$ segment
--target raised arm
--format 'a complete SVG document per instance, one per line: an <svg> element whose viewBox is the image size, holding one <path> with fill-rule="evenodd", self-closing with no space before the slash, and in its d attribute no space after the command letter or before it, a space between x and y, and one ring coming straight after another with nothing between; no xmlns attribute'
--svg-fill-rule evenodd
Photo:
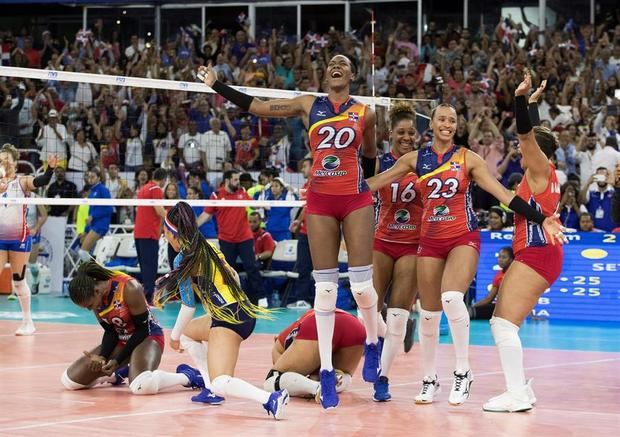
<svg viewBox="0 0 620 437"><path fill-rule="evenodd" d="M397 160L394 166L387 170L372 177L367 179L366 181L372 191L377 191L382 187L389 184L403 176L409 172L415 171L415 164L417 161L417 151L411 151Z"/></svg>
<svg viewBox="0 0 620 437"><path fill-rule="evenodd" d="M258 116L280 118L300 116L305 116L309 114L312 105L315 97L307 95L300 96L290 99L277 99L266 101L262 101L234 89L218 81L215 73L210 63L207 67L201 66L198 71L197 75L206 85L225 98L238 106L243 110Z"/></svg>

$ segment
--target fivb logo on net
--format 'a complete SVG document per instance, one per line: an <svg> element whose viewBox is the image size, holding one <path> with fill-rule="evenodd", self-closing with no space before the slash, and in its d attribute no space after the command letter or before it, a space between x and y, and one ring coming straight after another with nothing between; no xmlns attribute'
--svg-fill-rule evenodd
<svg viewBox="0 0 620 437"><path fill-rule="evenodd" d="M115 78L115 82L118 84L124 84L126 82L126 78L122 76L116 76Z"/></svg>
<svg viewBox="0 0 620 437"><path fill-rule="evenodd" d="M48 79L57 79L58 77L58 72L54 71L48 71L47 74Z"/></svg>
<svg viewBox="0 0 620 437"><path fill-rule="evenodd" d="M180 89L185 90L189 89L189 84L186 82L179 82L178 86L179 86Z"/></svg>

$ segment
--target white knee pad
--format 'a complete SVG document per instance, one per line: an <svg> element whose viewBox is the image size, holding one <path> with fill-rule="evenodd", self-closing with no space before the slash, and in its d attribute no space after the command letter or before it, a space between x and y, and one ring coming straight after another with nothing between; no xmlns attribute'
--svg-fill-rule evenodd
<svg viewBox="0 0 620 437"><path fill-rule="evenodd" d="M132 393L136 395L149 395L156 394L159 389L156 375L151 371L144 371L137 376L131 383L129 387Z"/></svg>
<svg viewBox="0 0 620 437"><path fill-rule="evenodd" d="M442 315L442 311L428 311L421 308L420 315L420 337L439 337L439 327Z"/></svg>
<svg viewBox="0 0 620 437"><path fill-rule="evenodd" d="M359 308L363 309L370 308L377 304L378 299L377 294L374 288L372 279L362 282L350 282L352 294Z"/></svg>
<svg viewBox="0 0 620 437"><path fill-rule="evenodd" d="M227 386L233 377L226 375L220 375L212 381L211 386L212 392L218 396L225 397L227 396Z"/></svg>
<svg viewBox="0 0 620 437"><path fill-rule="evenodd" d="M68 390L77 390L89 388L89 386L87 385L80 384L71 380L68 375L68 370L69 369L65 370L61 377L61 384Z"/></svg>
<svg viewBox="0 0 620 437"><path fill-rule="evenodd" d="M315 285L315 296L314 309L320 313L327 313L334 312L336 308L338 289L338 284L335 282L317 282Z"/></svg>
<svg viewBox="0 0 620 437"><path fill-rule="evenodd" d="M398 338L401 343L404 339L406 332L407 321L409 317L409 311L399 308L388 308L387 313L387 336L393 336Z"/></svg>
<svg viewBox="0 0 620 437"><path fill-rule="evenodd" d="M518 335L519 327L508 320L498 317L492 317L490 320L491 331L495 342L497 346L521 347L521 343Z"/></svg>
<svg viewBox="0 0 620 437"><path fill-rule="evenodd" d="M449 291L442 293L441 297L443 309L449 321L457 323L469 318L469 313L464 302L464 294L457 291Z"/></svg>
<svg viewBox="0 0 620 437"><path fill-rule="evenodd" d="M15 294L19 297L24 297L29 296L31 295L31 291L29 286L26 280L24 279L17 281L13 281L13 287L15 291Z"/></svg>

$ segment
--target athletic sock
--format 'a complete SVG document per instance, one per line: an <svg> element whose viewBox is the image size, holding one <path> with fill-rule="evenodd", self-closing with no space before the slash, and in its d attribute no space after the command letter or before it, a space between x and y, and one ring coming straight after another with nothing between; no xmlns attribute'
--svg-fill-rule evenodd
<svg viewBox="0 0 620 437"><path fill-rule="evenodd" d="M454 347L456 360L456 369L463 371L469 370L470 366L468 357L469 347L469 338L470 316L464 301L464 297L463 293L456 291L449 291L442 293L442 305L448 319Z"/></svg>
<svg viewBox="0 0 620 437"><path fill-rule="evenodd" d="M409 311L398 308L389 308L387 311L387 334L386 334L381 357L381 371L380 376L388 376L391 366L398 351L402 349L402 344L404 340Z"/></svg>
<svg viewBox="0 0 620 437"><path fill-rule="evenodd" d="M310 395L314 396L320 387L320 382L312 380L300 374L293 372L285 372L279 376L279 385L280 389L286 389L291 396L303 396Z"/></svg>
<svg viewBox="0 0 620 437"><path fill-rule="evenodd" d="M33 323L32 319L31 310L31 291L25 279L20 281L13 281L13 287L18 298L22 312L23 322L29 324Z"/></svg>
<svg viewBox="0 0 620 437"><path fill-rule="evenodd" d="M184 335L181 335L180 340L181 347L189 354L192 359L195 366L200 372L203 378L206 387L210 387L210 383L208 371L208 363L207 358L208 342L205 341L201 342L194 340Z"/></svg>
<svg viewBox="0 0 620 437"><path fill-rule="evenodd" d="M179 386L185 386L190 384L189 378L185 374L181 373L173 373L160 370L154 370L152 375L156 382L158 388L158 392L170 387Z"/></svg>
<svg viewBox="0 0 620 437"><path fill-rule="evenodd" d="M495 342L497 346L504 375L508 391L515 392L520 392L525 385L525 377L523 365L523 353L521 341L518 335L519 327L504 318L494 317L490 321L491 329Z"/></svg>
<svg viewBox="0 0 620 437"><path fill-rule="evenodd" d="M238 378L225 375L221 375L213 379L212 386L213 392L217 395L226 398L230 396L249 399L265 404L269 400L270 394L269 392L262 390L247 382Z"/></svg>
<svg viewBox="0 0 620 437"><path fill-rule="evenodd" d="M420 317L420 323L419 336L424 376L433 378L434 379L437 372L436 367L436 353L439 337L439 327L442 314L442 311L427 311L421 308Z"/></svg>
<svg viewBox="0 0 620 437"><path fill-rule="evenodd" d="M326 370L330 371L333 370L332 357L332 342L335 323L335 313L331 312L330 314L321 314L315 313L316 317L315 316L316 321L318 342L321 365L321 370Z"/></svg>
<svg viewBox="0 0 620 437"><path fill-rule="evenodd" d="M386 336L387 329L387 325L381 313L382 312L378 312L377 317L377 333L378 337L380 337L385 338Z"/></svg>

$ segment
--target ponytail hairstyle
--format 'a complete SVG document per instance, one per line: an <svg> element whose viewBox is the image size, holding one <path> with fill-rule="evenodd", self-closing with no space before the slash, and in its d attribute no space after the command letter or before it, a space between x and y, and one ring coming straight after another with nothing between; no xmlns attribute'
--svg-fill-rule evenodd
<svg viewBox="0 0 620 437"><path fill-rule="evenodd" d="M77 305L81 305L94 296L96 283L100 281L106 281L116 276L127 276L125 273L108 269L102 266L92 259L82 263L79 267L75 275L69 285L69 294L72 301Z"/></svg>
<svg viewBox="0 0 620 437"><path fill-rule="evenodd" d="M206 240L197 227L196 218L190 205L185 202L178 202L167 214L164 224L171 233L175 234L179 241L183 259L178 267L161 278L157 281L154 302L159 306L179 295L179 288L185 281L190 280L194 292L200 299L206 311L215 319L234 324L242 323L236 314L228 307L220 305L213 300L212 295L215 287L214 280L216 273L221 274L224 284L228 286L233 298L237 301L240 309L252 318L260 318L269 319L272 312L251 303L237 281L234 271L225 261L220 258L220 253Z"/></svg>
<svg viewBox="0 0 620 437"><path fill-rule="evenodd" d="M411 104L407 101L398 101L390 107L389 115L390 121L391 130L393 130L398 123L403 120L409 120L413 121L414 127L416 123L416 114L415 110Z"/></svg>

